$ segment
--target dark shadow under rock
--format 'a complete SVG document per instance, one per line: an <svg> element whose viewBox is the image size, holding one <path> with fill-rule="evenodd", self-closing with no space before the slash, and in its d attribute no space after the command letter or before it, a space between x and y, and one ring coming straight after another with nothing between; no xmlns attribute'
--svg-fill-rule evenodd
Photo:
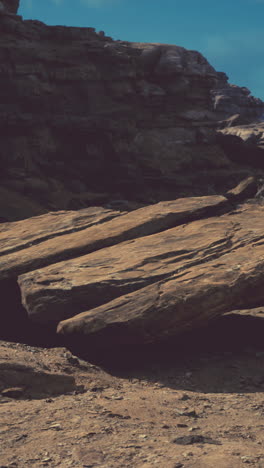
<svg viewBox="0 0 264 468"><path fill-rule="evenodd" d="M101 365L109 372L127 378L137 378L154 382L158 382L163 386L178 390L207 393L246 392L256 392L264 390L264 374L263 370L264 362L264 312L260 312L255 315L247 313L236 313L228 314L204 326L191 332L154 345L131 347L113 348L106 353L97 354L87 353L87 344L79 342L66 343L72 352L91 362Z"/></svg>

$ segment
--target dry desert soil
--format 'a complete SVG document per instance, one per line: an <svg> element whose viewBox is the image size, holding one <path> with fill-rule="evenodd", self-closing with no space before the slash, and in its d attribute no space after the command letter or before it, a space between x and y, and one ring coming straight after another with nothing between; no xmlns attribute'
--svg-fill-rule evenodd
<svg viewBox="0 0 264 468"><path fill-rule="evenodd" d="M118 364L111 355L106 364L90 363L87 356L81 356L61 346L47 348L9 341L0 341L0 467L51 467L86 467L117 468L121 467L150 468L154 467L175 468L215 468L264 467L264 310L259 309L225 316L203 330L198 330L174 343L142 349L121 355Z"/></svg>

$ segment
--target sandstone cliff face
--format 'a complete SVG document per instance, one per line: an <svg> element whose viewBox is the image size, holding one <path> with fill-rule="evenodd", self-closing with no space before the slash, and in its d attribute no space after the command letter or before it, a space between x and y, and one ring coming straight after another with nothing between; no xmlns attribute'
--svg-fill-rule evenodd
<svg viewBox="0 0 264 468"><path fill-rule="evenodd" d="M1 64L0 68L1 94L0 129L2 137L0 153L1 184L0 189L0 220L14 220L56 209L73 209L120 200L132 200L136 206L178 196L210 194L227 189L251 171L248 166L235 164L215 139L214 129L220 117L212 99L212 90L219 86L219 76L202 55L177 46L130 43L112 40L101 32L97 34L93 28L52 27L37 21L23 21L21 17L9 14L4 9L0 17L1 42L0 47ZM16 12L18 2L2 2L9 12ZM221 112L221 118L229 118L229 113Z"/></svg>

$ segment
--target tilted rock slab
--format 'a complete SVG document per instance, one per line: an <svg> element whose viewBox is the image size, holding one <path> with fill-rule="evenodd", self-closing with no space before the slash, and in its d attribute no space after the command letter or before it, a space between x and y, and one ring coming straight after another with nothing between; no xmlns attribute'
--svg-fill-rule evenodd
<svg viewBox="0 0 264 468"><path fill-rule="evenodd" d="M119 344L147 343L192 328L197 324L232 310L261 306L264 302L264 290L263 286L264 274L264 205L256 201L251 201L225 214L204 219L199 219L164 230L107 247L83 256L55 264L20 276L19 280L23 304L32 320L44 323L61 321L57 330L60 334L83 337L87 335L87 345L97 348ZM126 217L142 210L137 210L119 218L121 225ZM111 220L103 226L108 225L119 220ZM157 209L157 205L148 209Z"/></svg>
<svg viewBox="0 0 264 468"><path fill-rule="evenodd" d="M58 333L86 340L87 348L100 349L122 345L149 343L174 335L179 334L228 311L262 306L264 302L264 205L250 204L245 205L233 213L203 221L198 221L170 230L164 238L163 253L155 251L156 241L161 239L160 235L152 236L147 239L154 247L151 257L142 247L142 239L135 242L131 256L139 255L134 261L138 269L131 272L127 271L126 275L141 282L136 291L121 296L98 307L61 322L58 326ZM107 277L102 273L101 292L114 286L117 260L112 264ZM104 250L104 259L108 258L107 250L113 252L113 248ZM164 278L154 283L156 277L163 274ZM128 244L124 245L119 250L128 248ZM147 284L152 277L154 284ZM126 264L134 263L130 258Z"/></svg>
<svg viewBox="0 0 264 468"><path fill-rule="evenodd" d="M214 196L187 198L164 202L142 208L125 214L118 212L97 207L75 212L68 212L51 213L12 223L5 223L0 226L0 281L15 278L19 275L65 259L76 257L126 240L149 235L202 216L209 216L224 208L229 203L224 196Z"/></svg>

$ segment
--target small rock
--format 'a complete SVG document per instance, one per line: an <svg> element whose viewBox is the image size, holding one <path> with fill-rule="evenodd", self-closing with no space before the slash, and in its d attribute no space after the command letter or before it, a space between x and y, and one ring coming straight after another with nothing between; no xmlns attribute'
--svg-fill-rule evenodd
<svg viewBox="0 0 264 468"><path fill-rule="evenodd" d="M193 456L193 452L187 452L183 453L183 456L187 458L188 457L189 457Z"/></svg>
<svg viewBox="0 0 264 468"><path fill-rule="evenodd" d="M190 397L185 393L183 394L179 397L179 400L183 401L190 400Z"/></svg>
<svg viewBox="0 0 264 468"><path fill-rule="evenodd" d="M28 437L28 435L27 434L23 434L21 435L16 437L15 440L17 442L24 439Z"/></svg>
<svg viewBox="0 0 264 468"><path fill-rule="evenodd" d="M221 445L221 443L212 439L213 438L202 436L204 435L188 435L190 436L185 436L179 437L173 440L172 442L180 445L188 445L197 444L210 444Z"/></svg>
<svg viewBox="0 0 264 468"><path fill-rule="evenodd" d="M197 418L199 417L195 410L177 410L176 408L176 413L182 416L186 416L190 417Z"/></svg>
<svg viewBox="0 0 264 468"><path fill-rule="evenodd" d="M249 463L254 463L254 459L252 457L246 456L241 456L242 463L246 463L251 464Z"/></svg>
<svg viewBox="0 0 264 468"><path fill-rule="evenodd" d="M62 428L60 424L56 423L51 425L47 428L50 429L58 431L62 430Z"/></svg>

